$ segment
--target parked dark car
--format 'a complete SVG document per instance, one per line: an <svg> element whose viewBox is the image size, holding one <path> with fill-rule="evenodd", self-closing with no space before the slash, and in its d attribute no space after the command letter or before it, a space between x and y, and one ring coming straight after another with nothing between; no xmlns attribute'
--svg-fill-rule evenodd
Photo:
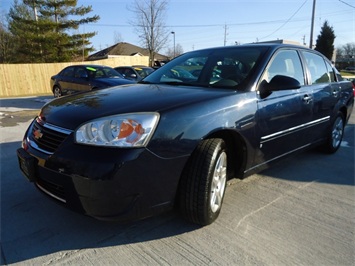
<svg viewBox="0 0 355 266"><path fill-rule="evenodd" d="M136 82L141 80L146 77L154 71L154 69L150 67L144 66L122 66L118 67L113 68L118 72L125 78L129 80L136 81Z"/></svg>
<svg viewBox="0 0 355 266"><path fill-rule="evenodd" d="M107 66L95 65L74 65L65 68L56 75L52 76L50 80L50 85L55 98L60 96L79 92L102 89L114 86L128 84L132 84L133 82L127 80L120 74L112 68Z"/></svg>
<svg viewBox="0 0 355 266"><path fill-rule="evenodd" d="M242 178L266 168L272 163L285 156L317 145L330 154L336 152L340 146L346 125L354 105L353 89L350 81L338 81L340 75L327 59L318 52L299 46L280 44L251 44L194 51L181 55L154 72L138 84L111 88L56 99L46 104L31 124L25 134L21 148L17 151L20 167L27 178L46 194L69 208L103 220L131 220L150 216L177 207L188 220L201 225L211 224L218 216L222 206L227 180L233 178ZM188 72L200 68L199 77L172 75L182 68ZM185 64L188 60L201 62L198 66ZM218 73L219 79L212 73Z"/></svg>

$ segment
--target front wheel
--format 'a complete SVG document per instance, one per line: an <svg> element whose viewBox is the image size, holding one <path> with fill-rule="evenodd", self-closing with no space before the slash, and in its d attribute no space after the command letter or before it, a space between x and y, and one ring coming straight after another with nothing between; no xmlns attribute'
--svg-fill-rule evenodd
<svg viewBox="0 0 355 266"><path fill-rule="evenodd" d="M179 192L179 205L181 212L186 219L194 223L202 225L206 225L210 224L218 218L221 209L227 182L227 154L224 141L221 139L208 139L201 142L191 156L183 172L180 183Z"/></svg>
<svg viewBox="0 0 355 266"><path fill-rule="evenodd" d="M339 112L333 122L332 125L328 134L328 138L326 142L323 146L323 150L328 153L335 153L339 148L341 144L344 134L344 129L345 125L344 118L343 114Z"/></svg>

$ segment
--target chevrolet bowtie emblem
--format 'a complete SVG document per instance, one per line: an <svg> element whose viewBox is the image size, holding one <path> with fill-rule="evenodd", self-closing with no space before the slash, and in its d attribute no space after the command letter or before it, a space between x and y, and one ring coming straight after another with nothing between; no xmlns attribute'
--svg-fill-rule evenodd
<svg viewBox="0 0 355 266"><path fill-rule="evenodd" d="M38 139L42 138L43 134L41 131L42 130L35 130L34 133L34 138L38 140Z"/></svg>

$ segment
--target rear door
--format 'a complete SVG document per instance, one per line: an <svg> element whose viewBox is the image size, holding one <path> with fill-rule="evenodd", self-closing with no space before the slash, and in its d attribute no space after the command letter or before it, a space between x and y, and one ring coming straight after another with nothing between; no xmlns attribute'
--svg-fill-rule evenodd
<svg viewBox="0 0 355 266"><path fill-rule="evenodd" d="M285 90L279 91L274 91L266 97L260 97L258 101L257 121L258 121L257 133L259 141L259 149L256 158L256 164L261 164L267 162L308 145L310 142L309 128L312 124L313 96L311 87L306 85L305 72L301 62L301 57L297 50L291 49L283 49L275 53L264 72L259 84L259 89L265 82L269 83L274 76L279 75L295 78L301 84L301 88L297 89L287 89L287 84L285 84Z"/></svg>
<svg viewBox="0 0 355 266"><path fill-rule="evenodd" d="M318 126L313 128L312 134L313 134L312 138L315 140L323 136L329 124L329 121L333 111L339 99L341 90L340 85L336 82L335 78L335 74L333 69L329 62L320 55L316 53L309 51L302 51L302 54L305 61L307 67L308 83L309 83L313 93L313 108L312 112L314 121Z"/></svg>

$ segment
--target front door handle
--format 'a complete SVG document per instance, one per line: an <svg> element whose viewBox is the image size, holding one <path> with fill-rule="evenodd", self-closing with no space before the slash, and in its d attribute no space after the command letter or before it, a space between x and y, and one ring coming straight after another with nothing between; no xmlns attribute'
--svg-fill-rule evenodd
<svg viewBox="0 0 355 266"><path fill-rule="evenodd" d="M311 96L307 94L305 95L304 95L303 100L306 104L310 104L308 103L312 102L312 96Z"/></svg>

